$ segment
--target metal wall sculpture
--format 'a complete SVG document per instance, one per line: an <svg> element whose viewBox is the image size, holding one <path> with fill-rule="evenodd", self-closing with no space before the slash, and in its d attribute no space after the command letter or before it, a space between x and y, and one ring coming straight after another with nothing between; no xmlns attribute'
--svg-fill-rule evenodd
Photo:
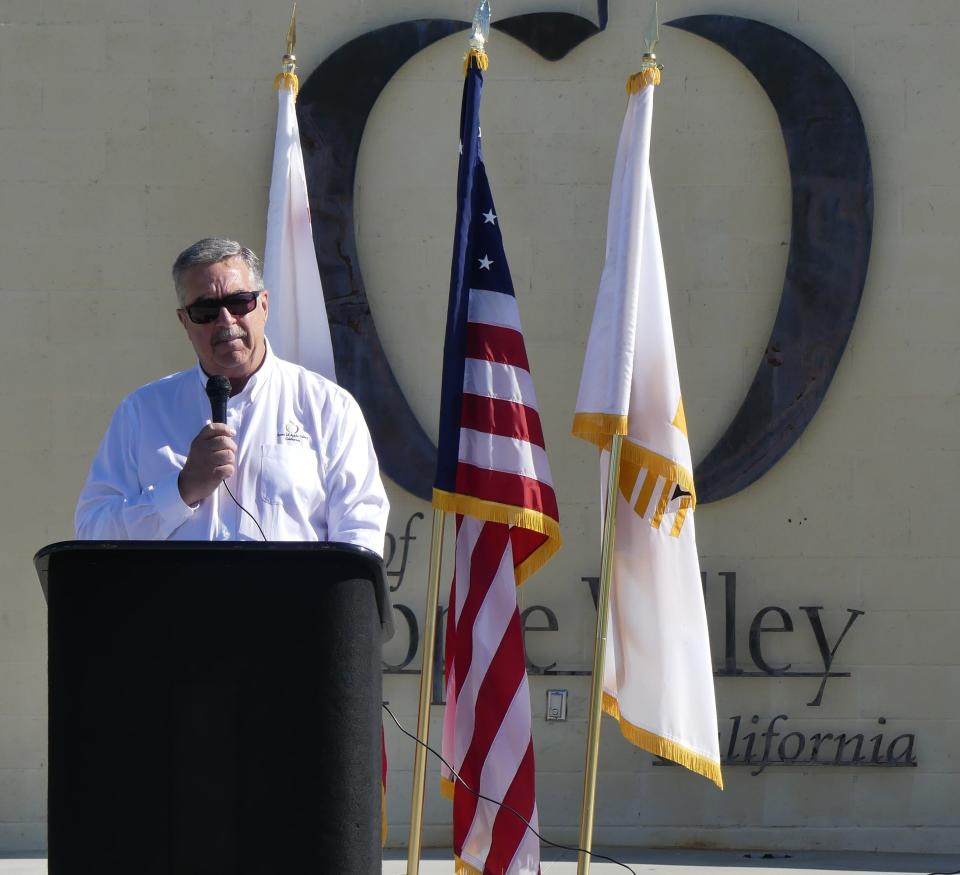
<svg viewBox="0 0 960 875"><path fill-rule="evenodd" d="M760 22L731 16L707 15L677 19L668 24L711 40L738 58L762 85L777 113L785 142L792 183L792 226L787 268L779 309L767 347L742 405L729 427L695 470L698 500L706 502L728 497L746 487L768 471L797 440L818 409L840 361L856 319L868 268L873 222L873 185L869 149L860 112L845 83L825 59L792 35Z"/></svg>
<svg viewBox="0 0 960 875"><path fill-rule="evenodd" d="M668 24L708 38L734 54L757 78L775 106L782 125L793 182L793 230L783 296L771 339L750 390L732 423L695 472L700 502L731 496L763 475L793 444L817 410L846 346L862 293L872 234L872 176L866 139L857 107L844 83L824 59L799 40L775 28L748 19L711 15L679 19ZM327 304L339 379L363 407L384 472L404 489L429 501L437 452L409 406L393 374L379 338L364 288L354 230L353 194L358 153L366 121L380 93L400 67L421 50L470 25L462 21L435 19L404 22L372 31L344 45L318 66L301 90L297 109L309 184L315 246ZM607 3L598 0L597 23L569 13L535 13L502 20L494 26L554 62L607 26Z"/></svg>

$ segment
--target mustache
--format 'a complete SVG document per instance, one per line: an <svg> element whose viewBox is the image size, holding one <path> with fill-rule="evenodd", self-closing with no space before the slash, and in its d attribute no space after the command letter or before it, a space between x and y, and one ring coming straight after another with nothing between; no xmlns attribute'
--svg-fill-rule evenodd
<svg viewBox="0 0 960 875"><path fill-rule="evenodd" d="M247 337L247 332L240 326L235 325L224 328L217 332L213 339L213 343Z"/></svg>

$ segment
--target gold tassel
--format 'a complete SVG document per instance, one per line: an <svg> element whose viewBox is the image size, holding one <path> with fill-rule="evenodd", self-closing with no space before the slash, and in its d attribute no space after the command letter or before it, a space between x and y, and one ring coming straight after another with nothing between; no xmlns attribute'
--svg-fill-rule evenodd
<svg viewBox="0 0 960 875"><path fill-rule="evenodd" d="M487 54L483 49L471 48L464 58L464 75L466 76L470 68L471 59L476 59L478 68L483 72L487 71L489 63Z"/></svg>
<svg viewBox="0 0 960 875"><path fill-rule="evenodd" d="M292 72L281 72L275 77L274 84L275 91L283 88L291 91L296 99L299 89L299 81L297 75Z"/></svg>
<svg viewBox="0 0 960 875"><path fill-rule="evenodd" d="M648 67L629 77L626 84L626 90L628 94L638 94L648 85L659 85L661 82L661 74L659 68L655 67Z"/></svg>

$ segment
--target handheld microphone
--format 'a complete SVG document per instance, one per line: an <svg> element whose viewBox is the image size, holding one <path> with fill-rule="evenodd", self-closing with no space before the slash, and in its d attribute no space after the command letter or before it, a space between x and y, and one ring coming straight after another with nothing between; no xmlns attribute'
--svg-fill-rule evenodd
<svg viewBox="0 0 960 875"><path fill-rule="evenodd" d="M231 394L231 384L227 377L220 375L209 376L206 386L206 392L211 402L211 421L217 423L226 423L227 402ZM257 527L264 541L267 539L257 519L245 508L238 501L224 480L223 485L234 502L243 513L247 514ZM214 512L219 531L219 489L215 493L216 504Z"/></svg>
<svg viewBox="0 0 960 875"><path fill-rule="evenodd" d="M219 375L209 377L206 386L206 392L211 402L211 420L216 423L226 423L227 402L231 394L231 384L227 377Z"/></svg>

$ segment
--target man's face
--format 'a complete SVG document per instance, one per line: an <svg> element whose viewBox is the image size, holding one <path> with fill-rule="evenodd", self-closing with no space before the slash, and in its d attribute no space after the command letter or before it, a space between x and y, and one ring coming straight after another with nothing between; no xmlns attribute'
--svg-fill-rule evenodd
<svg viewBox="0 0 960 875"><path fill-rule="evenodd" d="M191 321L184 309L178 309L177 314L196 352L202 367L210 375L222 375L232 379L244 379L252 375L262 364L265 353L264 331L268 313L268 293L264 289L257 300L255 309L246 315L234 316L225 308L221 308L215 320L206 324L197 324ZM220 298L242 291L256 291L249 269L238 256L210 265L196 266L188 270L183 278L186 307L202 299Z"/></svg>

